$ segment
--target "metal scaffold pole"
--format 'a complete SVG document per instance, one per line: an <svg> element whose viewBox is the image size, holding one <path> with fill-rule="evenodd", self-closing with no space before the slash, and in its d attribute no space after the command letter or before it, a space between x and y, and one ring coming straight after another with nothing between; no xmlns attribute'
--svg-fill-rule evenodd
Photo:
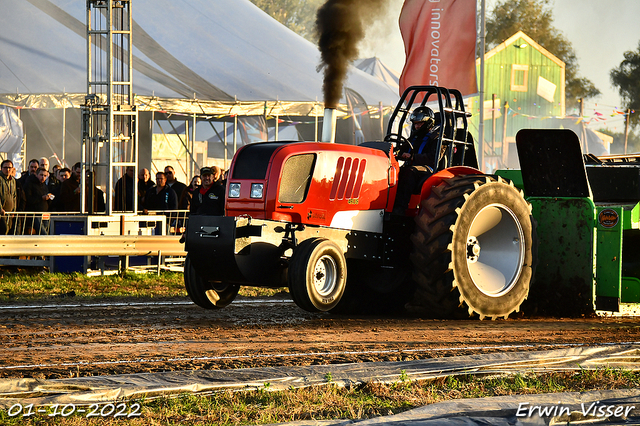
<svg viewBox="0 0 640 426"><path fill-rule="evenodd" d="M484 82L485 78L485 45L486 41L485 20L485 0L481 0L481 28L480 33L481 41L480 64L480 78L479 101L479 126L478 145L479 149L478 156L478 161L480 170L484 171L484 102L485 86Z"/></svg>
<svg viewBox="0 0 640 426"><path fill-rule="evenodd" d="M138 113L135 105L132 82L133 66L132 16L131 6L132 0L87 0L87 94L82 112L83 116L83 149L81 186L85 188L95 186L103 188L106 195L105 208L106 215L111 215L114 209L114 197L113 190L116 180L126 173L127 168L133 168L134 185L137 177L138 149ZM82 190L80 212L92 214L98 213L94 197L101 196L98 191ZM138 210L137 197L133 196L133 213Z"/></svg>

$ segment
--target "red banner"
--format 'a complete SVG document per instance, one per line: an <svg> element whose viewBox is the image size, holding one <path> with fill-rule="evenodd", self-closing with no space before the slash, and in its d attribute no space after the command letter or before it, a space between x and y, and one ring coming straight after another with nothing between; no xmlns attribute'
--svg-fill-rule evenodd
<svg viewBox="0 0 640 426"><path fill-rule="evenodd" d="M463 95L477 94L476 68L475 61L476 37L476 0L405 0L399 20L400 28L405 45L406 61L400 80L400 96L410 85L432 85L460 90Z"/></svg>

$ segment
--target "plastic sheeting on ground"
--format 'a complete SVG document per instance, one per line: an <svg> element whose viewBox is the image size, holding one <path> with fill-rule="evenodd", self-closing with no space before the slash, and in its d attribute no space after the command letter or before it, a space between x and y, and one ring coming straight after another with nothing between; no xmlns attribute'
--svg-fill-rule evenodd
<svg viewBox="0 0 640 426"><path fill-rule="evenodd" d="M436 425L449 426L472 425L512 426L516 425L529 426L540 425L591 424L621 425L640 424L640 388L626 390L596 391L532 395L520 395L484 398L462 399L436 403L394 415L362 420L303 421L286 423L286 426L344 426L348 425L359 426L429 426ZM614 415L606 415L609 406ZM617 417L615 410L622 415ZM600 409L605 415L600 416Z"/></svg>
<svg viewBox="0 0 640 426"><path fill-rule="evenodd" d="M327 384L328 374L332 383L343 386L376 381L390 383L404 380L421 380L453 375L470 374L490 375L523 372L545 372L603 368L640 369L640 343L591 347L575 347L548 351L496 353L399 362L382 362L292 367L275 367L228 370L198 370L49 380L29 379L0 379L0 407L8 408L17 403L25 405L68 404L85 405L134 399L143 396L148 398L186 393L209 393L224 390L247 390L264 388L267 383L269 391ZM387 424L402 425L443 424L444 416L453 424L506 424L550 424L546 423L527 423L541 417L516 417L520 403L529 403L525 408L543 404L554 404L563 415L561 408L567 406L571 411L581 411L580 404L585 403L587 408L595 401L610 401L608 405L635 406L639 409L626 414L640 416L640 389L607 393L559 394L532 396L518 396L510 398L488 398L492 405L474 400L462 400L432 405L410 412L418 416L420 422L402 417L408 414L356 422L360 424ZM496 422L481 420L488 415L505 420ZM303 424L350 424L342 421L330 423L298 423ZM459 412L463 421L450 416ZM472 417L481 423L469 423ZM437 418L437 423L429 423Z"/></svg>

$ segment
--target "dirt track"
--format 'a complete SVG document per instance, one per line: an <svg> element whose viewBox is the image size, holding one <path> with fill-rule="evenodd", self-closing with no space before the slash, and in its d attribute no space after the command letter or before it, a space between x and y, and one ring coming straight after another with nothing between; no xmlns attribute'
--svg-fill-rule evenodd
<svg viewBox="0 0 640 426"><path fill-rule="evenodd" d="M47 300L24 306L13 304L0 304L0 377L37 377L50 378L191 369L222 369L276 365L299 365L373 361L392 361L500 351L538 350L556 348L568 344L596 344L640 341L640 319L619 318L567 319L515 319L492 321L456 321L371 317L343 317L303 312L286 297L266 299L239 299L223 310L209 311L197 307L185 299L161 300Z"/></svg>

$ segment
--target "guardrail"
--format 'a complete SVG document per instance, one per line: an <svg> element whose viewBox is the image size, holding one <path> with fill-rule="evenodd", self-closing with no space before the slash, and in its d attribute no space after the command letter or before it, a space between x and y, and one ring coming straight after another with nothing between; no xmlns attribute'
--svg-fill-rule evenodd
<svg viewBox="0 0 640 426"><path fill-rule="evenodd" d="M0 237L0 257L11 256L150 256L185 256L184 244L179 242L180 236L141 236L75 235L58 235L50 236L26 235L24 236L12 236Z"/></svg>
<svg viewBox="0 0 640 426"><path fill-rule="evenodd" d="M73 256L94 257L119 256L123 261L126 269L129 265L129 256L140 256L157 257L157 270L168 260L175 266L180 266L186 255L183 244L178 241L185 229L188 219L188 212L183 210L178 211L154 211L144 215L116 214L112 216L59 212L11 212L0 218L6 222L9 234L0 236L0 265L31 266L48 266L53 270L55 257Z"/></svg>

